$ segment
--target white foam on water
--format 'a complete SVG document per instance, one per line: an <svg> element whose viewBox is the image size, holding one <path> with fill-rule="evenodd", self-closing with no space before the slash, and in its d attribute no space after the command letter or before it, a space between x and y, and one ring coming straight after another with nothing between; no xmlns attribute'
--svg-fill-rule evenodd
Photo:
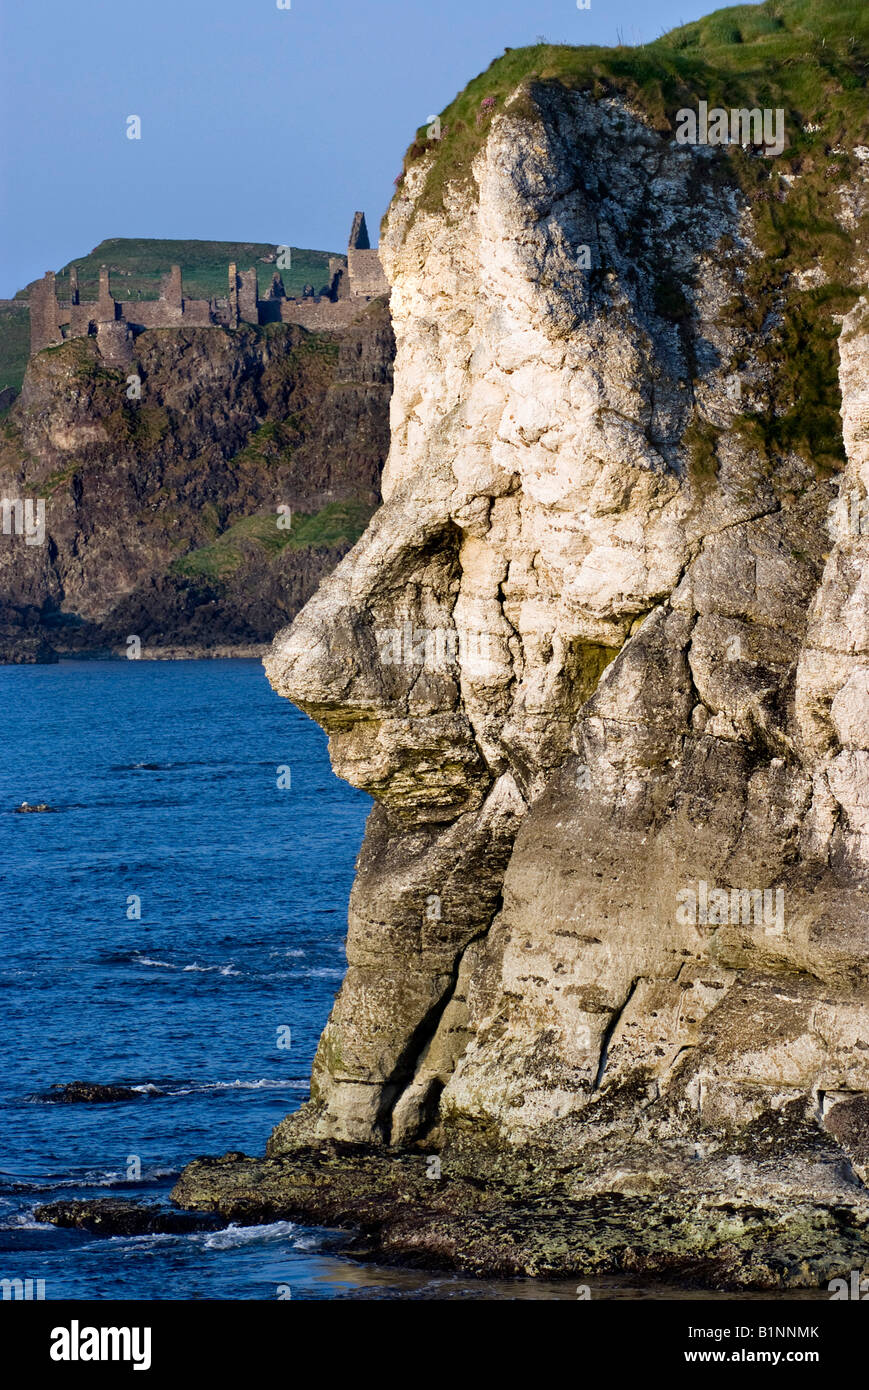
<svg viewBox="0 0 869 1390"><path fill-rule="evenodd" d="M258 1226L239 1227L233 1224L222 1230L208 1234L203 1243L206 1249L228 1249L265 1240L286 1239L295 1229L295 1223L288 1221L280 1221Z"/></svg>
<svg viewBox="0 0 869 1390"><path fill-rule="evenodd" d="M233 962L225 964L205 964L198 961L183 965L179 965L139 954L134 954L132 958L135 963L148 967L180 971L184 973L190 972L203 973L219 973L225 976L239 976L243 973L236 968Z"/></svg>
<svg viewBox="0 0 869 1390"><path fill-rule="evenodd" d="M53 1230L51 1223L37 1222L34 1217L33 1211L25 1211L12 1214L9 1220L0 1221L0 1230L27 1230L34 1231Z"/></svg>
<svg viewBox="0 0 869 1390"><path fill-rule="evenodd" d="M184 1095L206 1091L219 1090L294 1089L307 1089L308 1083L297 1079L269 1079L263 1078L252 1081L206 1081L194 1083L178 1088L167 1087L167 1094L176 1095Z"/></svg>

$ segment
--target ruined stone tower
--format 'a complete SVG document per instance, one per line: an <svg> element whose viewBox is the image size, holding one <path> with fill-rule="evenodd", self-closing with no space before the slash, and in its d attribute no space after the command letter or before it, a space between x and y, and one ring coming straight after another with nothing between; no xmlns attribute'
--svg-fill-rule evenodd
<svg viewBox="0 0 869 1390"><path fill-rule="evenodd" d="M384 274L378 251L371 249L364 213L358 210L354 217L348 245L348 271L351 297L361 297L369 298L388 293L389 287Z"/></svg>
<svg viewBox="0 0 869 1390"><path fill-rule="evenodd" d="M45 347L61 342L62 338L54 272L45 272L43 279L35 283L31 290L29 299L31 334L31 353L35 353Z"/></svg>
<svg viewBox="0 0 869 1390"><path fill-rule="evenodd" d="M355 214L348 243L348 250L370 250L370 242L364 212L358 210Z"/></svg>

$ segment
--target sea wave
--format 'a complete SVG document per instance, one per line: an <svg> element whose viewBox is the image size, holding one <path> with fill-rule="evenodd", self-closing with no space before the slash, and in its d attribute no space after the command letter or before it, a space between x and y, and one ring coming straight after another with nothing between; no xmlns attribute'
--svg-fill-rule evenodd
<svg viewBox="0 0 869 1390"><path fill-rule="evenodd" d="M9 1219L0 1220L0 1231L24 1230L31 1231L48 1231L56 1229L49 1223L35 1221L32 1210L13 1213Z"/></svg>
<svg viewBox="0 0 869 1390"><path fill-rule="evenodd" d="M251 1081L244 1081L237 1079L233 1081L193 1082L177 1087L169 1086L164 1089L167 1095L182 1095L212 1091L235 1090L280 1089L307 1089L309 1082L299 1079L272 1079L262 1078Z"/></svg>
<svg viewBox="0 0 869 1390"><path fill-rule="evenodd" d="M141 1082L121 1081L117 1083L142 1096L158 1096L163 1099L196 1094L227 1091L278 1089L306 1090L309 1084L307 1080L296 1078L269 1078L222 1080L172 1080L156 1083L152 1081ZM126 1181L124 1175L102 1174L88 1175L85 1185L99 1183L105 1185L112 1181ZM62 1101L51 1095L32 1095L24 1098L24 1103L59 1105ZM64 1181L56 1185L69 1185Z"/></svg>
<svg viewBox="0 0 869 1390"><path fill-rule="evenodd" d="M7 1193L41 1195L60 1191L89 1190L125 1185L136 1189L165 1179L177 1177L181 1170L178 1166L163 1166L155 1167L145 1166L137 1179L131 1179L125 1170L90 1170L60 1174L52 1174L31 1178L8 1177L4 1174L0 1186L0 1191Z"/></svg>
<svg viewBox="0 0 869 1390"><path fill-rule="evenodd" d="M182 972L218 973L224 976L239 976L243 973L235 967L233 962L222 964L207 964L197 961L182 965L146 956L139 953L133 953L130 958L133 962L147 967L174 970Z"/></svg>
<svg viewBox="0 0 869 1390"><path fill-rule="evenodd" d="M229 1249L261 1241L284 1239L292 1234L296 1227L292 1221L278 1221L273 1223L256 1226L238 1226L231 1224L223 1230L207 1234L202 1242L207 1249Z"/></svg>

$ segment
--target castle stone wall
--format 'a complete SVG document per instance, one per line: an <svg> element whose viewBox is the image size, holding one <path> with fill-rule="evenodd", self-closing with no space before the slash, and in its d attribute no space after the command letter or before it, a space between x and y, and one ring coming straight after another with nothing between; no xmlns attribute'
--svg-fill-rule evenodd
<svg viewBox="0 0 869 1390"><path fill-rule="evenodd" d="M160 299L165 301L167 305L174 307L179 311L183 311L183 294L181 270L180 266L173 265L165 278L161 287Z"/></svg>
<svg viewBox="0 0 869 1390"><path fill-rule="evenodd" d="M185 306L172 304L162 299L154 301L146 301L126 302L119 305L121 319L133 326L140 328L168 327L179 326L186 321Z"/></svg>
<svg viewBox="0 0 869 1390"><path fill-rule="evenodd" d="M94 317L98 323L107 322L114 322L118 317L118 305L111 295L109 281L109 273L107 267L101 267L99 274L99 293Z"/></svg>
<svg viewBox="0 0 869 1390"><path fill-rule="evenodd" d="M70 306L68 336L72 337L79 336L87 336L92 332L96 332L94 315L95 307L94 303L75 303ZM63 322L63 312L61 312L61 322Z"/></svg>
<svg viewBox="0 0 869 1390"><path fill-rule="evenodd" d="M239 287L238 308L240 320L255 323L259 321L258 306L257 272L254 268L249 270L241 272L239 277L240 283Z"/></svg>
<svg viewBox="0 0 869 1390"><path fill-rule="evenodd" d="M216 320L212 301L207 299L201 300L185 299L183 303L183 324L194 326L207 326L215 324Z"/></svg>
<svg viewBox="0 0 869 1390"><path fill-rule="evenodd" d="M47 346L63 341L60 329L59 308L56 293L55 276L53 272L47 272L42 280L35 283L29 297L31 332L31 352L36 352Z"/></svg>
<svg viewBox="0 0 869 1390"><path fill-rule="evenodd" d="M144 329L185 325L236 328L240 322L263 324L274 322L296 323L314 330L344 327L358 314L362 302L390 292L377 251L370 248L364 213L356 212L350 236L347 259L332 256L329 261L329 289L322 296L286 299L282 280L277 276L265 298L259 299L256 267L239 272L235 262L228 266L228 298L191 300L184 299L181 266L173 266L161 282L159 299L116 302L111 293L109 269L101 266L97 301L79 302L77 267L70 267L70 301L58 301L54 272L48 272L30 291L31 354L67 338L96 335L103 355L116 362L129 361L133 336Z"/></svg>
<svg viewBox="0 0 869 1390"><path fill-rule="evenodd" d="M324 298L318 299L289 299L278 301L280 305L280 321L298 324L311 330L327 331L331 329L345 327L353 320L363 307L358 299L347 297L336 302Z"/></svg>
<svg viewBox="0 0 869 1390"><path fill-rule="evenodd" d="M358 250L350 249L348 253L348 262L351 294L358 296L375 297L389 292L389 286L384 273L378 251L369 249Z"/></svg>
<svg viewBox="0 0 869 1390"><path fill-rule="evenodd" d="M129 366L133 359L133 336L130 327L119 321L114 322L101 322L97 324L96 335L98 348L101 355L108 364L114 366Z"/></svg>
<svg viewBox="0 0 869 1390"><path fill-rule="evenodd" d="M348 243L348 250L365 250L370 249L370 241L364 212L357 211L354 216Z"/></svg>

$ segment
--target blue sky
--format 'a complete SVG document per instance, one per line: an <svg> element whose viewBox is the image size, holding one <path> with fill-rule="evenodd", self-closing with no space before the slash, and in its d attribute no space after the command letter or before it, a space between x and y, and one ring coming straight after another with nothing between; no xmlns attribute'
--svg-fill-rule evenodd
<svg viewBox="0 0 869 1390"><path fill-rule="evenodd" d="M9 296L47 268L55 269L109 237L134 236L266 241L329 250L343 250L354 209L365 209L373 238L413 131L504 50L538 41L614 44L649 41L663 31L721 6L684 0L591 0L590 10L579 10L573 0L291 0L291 9L279 9L275 0L42 0L9 0L0 19L0 297ZM126 139L129 115L141 117L142 140Z"/></svg>

